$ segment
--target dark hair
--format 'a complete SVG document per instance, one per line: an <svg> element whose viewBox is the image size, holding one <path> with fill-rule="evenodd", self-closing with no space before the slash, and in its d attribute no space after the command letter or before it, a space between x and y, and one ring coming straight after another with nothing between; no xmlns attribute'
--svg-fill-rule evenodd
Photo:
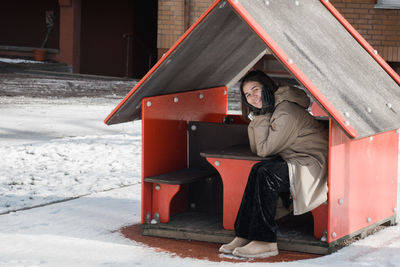
<svg viewBox="0 0 400 267"><path fill-rule="evenodd" d="M243 90L243 87L245 83L253 81L258 82L264 87L269 89L273 94L278 89L279 85L271 78L266 74L262 71L258 70L254 70L249 72L241 79L240 84L240 92L242 101L241 102L241 106L242 114L243 118L247 121L249 121L248 116L250 112L249 108L244 102L246 98L245 98Z"/></svg>

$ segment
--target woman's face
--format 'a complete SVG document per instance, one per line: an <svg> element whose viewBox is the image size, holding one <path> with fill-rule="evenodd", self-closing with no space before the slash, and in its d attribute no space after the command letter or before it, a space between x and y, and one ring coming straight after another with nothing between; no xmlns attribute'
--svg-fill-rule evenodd
<svg viewBox="0 0 400 267"><path fill-rule="evenodd" d="M261 109L262 107L262 99L261 95L262 91L262 86L259 82L255 81L249 81L244 83L243 88L243 92L246 99L248 103L257 108Z"/></svg>

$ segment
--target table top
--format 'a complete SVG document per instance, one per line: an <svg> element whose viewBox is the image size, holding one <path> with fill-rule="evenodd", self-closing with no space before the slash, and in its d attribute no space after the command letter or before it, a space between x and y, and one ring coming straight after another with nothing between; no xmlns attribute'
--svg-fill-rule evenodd
<svg viewBox="0 0 400 267"><path fill-rule="evenodd" d="M215 150L205 151L200 153L201 157L212 158L216 158L237 159L244 160L261 161L270 160L274 158L276 158L276 156L264 157L260 157L256 155L257 154L251 152L249 145L244 145L243 144L239 145L231 146L226 148Z"/></svg>

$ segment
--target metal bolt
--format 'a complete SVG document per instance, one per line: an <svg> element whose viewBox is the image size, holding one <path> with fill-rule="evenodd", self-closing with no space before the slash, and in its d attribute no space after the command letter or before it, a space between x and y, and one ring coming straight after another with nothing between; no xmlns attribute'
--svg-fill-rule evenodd
<svg viewBox="0 0 400 267"><path fill-rule="evenodd" d="M391 103L387 103L386 105L390 110L392 108L392 104Z"/></svg>
<svg viewBox="0 0 400 267"><path fill-rule="evenodd" d="M158 213L154 213L154 217L151 221L151 224L156 224L160 222L160 214Z"/></svg>
<svg viewBox="0 0 400 267"><path fill-rule="evenodd" d="M346 120L345 123L345 125L350 125L350 122Z"/></svg>
<svg viewBox="0 0 400 267"><path fill-rule="evenodd" d="M197 130L197 126L196 125L192 125L191 128L192 131L196 131Z"/></svg>
<svg viewBox="0 0 400 267"><path fill-rule="evenodd" d="M161 189L161 186L158 184L155 185L155 190L157 190L157 191Z"/></svg>
<svg viewBox="0 0 400 267"><path fill-rule="evenodd" d="M395 212L396 214L396 210L397 210L395 206L393 209L394 214Z"/></svg>
<svg viewBox="0 0 400 267"><path fill-rule="evenodd" d="M293 61L290 57L288 60L289 65L290 64L294 63L293 62Z"/></svg>
<svg viewBox="0 0 400 267"><path fill-rule="evenodd" d="M148 213L146 215L146 222L149 223L150 223L151 219L151 215L152 214Z"/></svg>
<svg viewBox="0 0 400 267"><path fill-rule="evenodd" d="M376 56L378 53L378 51L377 50L373 50L373 52Z"/></svg>
<svg viewBox="0 0 400 267"><path fill-rule="evenodd" d="M350 116L349 112L344 112L344 116L348 118L350 117Z"/></svg>
<svg viewBox="0 0 400 267"><path fill-rule="evenodd" d="M336 238L337 234L334 232L332 232L332 237L335 238Z"/></svg>
<svg viewBox="0 0 400 267"><path fill-rule="evenodd" d="M368 224L369 223L371 222L371 218L369 216L367 219Z"/></svg>
<svg viewBox="0 0 400 267"><path fill-rule="evenodd" d="M226 89L225 91L224 89L223 94L226 95L227 93Z"/></svg>
<svg viewBox="0 0 400 267"><path fill-rule="evenodd" d="M330 0L325 0L326 3L330 2L328 1Z"/></svg>
<svg viewBox="0 0 400 267"><path fill-rule="evenodd" d="M370 136L369 139L371 141L373 141L374 137L372 136Z"/></svg>
<svg viewBox="0 0 400 267"><path fill-rule="evenodd" d="M325 229L324 228L323 235L321 238L321 241L325 242L327 239L327 230Z"/></svg>
<svg viewBox="0 0 400 267"><path fill-rule="evenodd" d="M226 3L225 1L223 2L222 3L219 7L220 8L224 8Z"/></svg>
<svg viewBox="0 0 400 267"><path fill-rule="evenodd" d="M199 96L200 99L203 99L204 97L203 93L200 93Z"/></svg>
<svg viewBox="0 0 400 267"><path fill-rule="evenodd" d="M370 107L367 107L366 110L368 113L371 113L372 111Z"/></svg>
<svg viewBox="0 0 400 267"><path fill-rule="evenodd" d="M343 203L343 199L341 197L338 201L339 205L342 205Z"/></svg>
<svg viewBox="0 0 400 267"><path fill-rule="evenodd" d="M179 100L178 97L174 97L174 101L176 104Z"/></svg>
<svg viewBox="0 0 400 267"><path fill-rule="evenodd" d="M220 161L215 161L215 165L218 166L220 166Z"/></svg>
<svg viewBox="0 0 400 267"><path fill-rule="evenodd" d="M146 107L150 107L152 105L151 101L147 101L146 105L148 106Z"/></svg>

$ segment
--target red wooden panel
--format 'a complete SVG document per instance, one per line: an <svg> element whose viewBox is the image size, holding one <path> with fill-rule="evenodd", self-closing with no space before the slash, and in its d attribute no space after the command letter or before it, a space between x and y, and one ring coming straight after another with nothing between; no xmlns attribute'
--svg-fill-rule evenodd
<svg viewBox="0 0 400 267"><path fill-rule="evenodd" d="M388 218L395 214L395 210L397 198L398 141L398 134L394 131L379 134L369 137L356 140L350 140L338 126L330 120L329 171L329 202L328 225L328 243L353 233L363 228L380 221Z"/></svg>
<svg viewBox="0 0 400 267"><path fill-rule="evenodd" d="M324 231L327 230L328 218L328 207L327 203L324 203L319 206L313 210L312 211L313 218L314 222L314 235L317 239L321 239L323 236Z"/></svg>
<svg viewBox="0 0 400 267"><path fill-rule="evenodd" d="M234 230L234 225L236 218L247 182L249 174L253 165L259 161L239 160L232 159L212 158L206 158L218 171L220 175L223 182L223 227L228 230Z"/></svg>
<svg viewBox="0 0 400 267"><path fill-rule="evenodd" d="M311 107L311 111L312 115L316 117L319 116L323 116L321 117L328 116L324 110L315 102L314 101Z"/></svg>
<svg viewBox="0 0 400 267"><path fill-rule="evenodd" d="M143 98L142 103L142 223L145 223L147 214L153 214L158 211L152 210L152 184L143 181L144 178L164 173L181 169L187 167L187 121L196 121L221 122L227 111L227 89L224 87L174 94ZM168 208L170 203L164 203Z"/></svg>
<svg viewBox="0 0 400 267"><path fill-rule="evenodd" d="M159 216L161 224L162 223L166 223L169 221L171 212L170 211L169 204L172 200L174 196L178 193L181 187L180 185L161 184L155 185L157 184L153 184L152 199L152 209L153 213L152 215L154 219L155 213L158 213L160 217Z"/></svg>

